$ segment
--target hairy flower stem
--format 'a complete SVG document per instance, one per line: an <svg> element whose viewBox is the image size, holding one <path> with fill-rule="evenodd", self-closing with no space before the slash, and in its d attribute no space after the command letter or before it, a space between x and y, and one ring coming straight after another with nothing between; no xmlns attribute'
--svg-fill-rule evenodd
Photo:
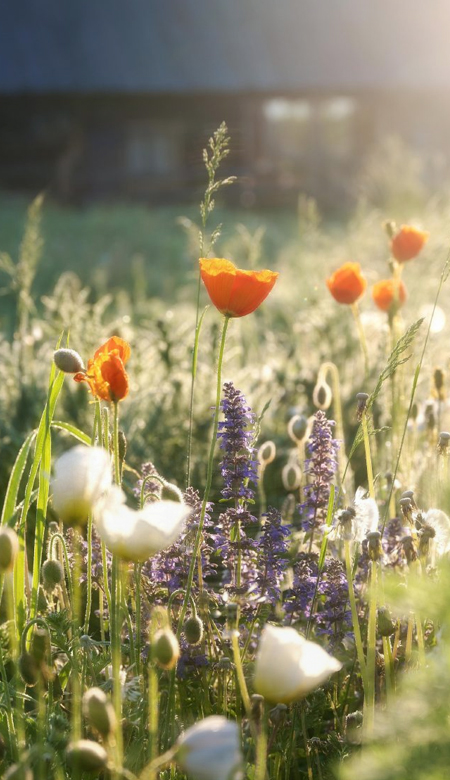
<svg viewBox="0 0 450 780"><path fill-rule="evenodd" d="M117 778L117 767L121 767L123 763L122 707L122 696L120 678L121 654L121 615L122 593L121 563L118 557L114 554L112 564L112 584L111 605L112 610L110 614L111 626L111 649L113 673L113 703L118 726L116 737L116 750L115 775ZM119 414L118 403L114 403L113 432L113 449L115 482L119 487L121 481L119 451ZM106 580L107 570L103 571Z"/></svg>
<svg viewBox="0 0 450 780"><path fill-rule="evenodd" d="M366 663L363 648L356 602L354 591L351 559L350 552L350 542L345 539L344 545L346 573L348 584L349 599L351 610L355 643L360 670L363 683L364 691L367 692L367 676Z"/></svg>
<svg viewBox="0 0 450 780"><path fill-rule="evenodd" d="M370 445L366 410L363 410L362 415L362 426L366 461L366 465L369 493L371 499L375 499L374 481Z"/></svg>
<svg viewBox="0 0 450 780"><path fill-rule="evenodd" d="M366 734L369 738L373 733L375 714L375 689L376 667L376 634L377 612L377 561L372 561L371 569L369 611L367 643L367 689L365 690L364 707L364 719Z"/></svg>
<svg viewBox="0 0 450 780"><path fill-rule="evenodd" d="M197 531L192 553L187 580L185 595L181 609L177 629L177 639L180 636L190 602L195 570L199 565L199 583L202 583L201 572L201 558L200 551L205 517L212 481L214 455L217 437L222 381L222 368L229 317L225 316L223 320L222 332L218 356L217 369L216 399L213 423L213 428L208 461L205 488ZM170 674L166 720L167 724L166 737L170 737L170 732L174 718L175 692L175 669Z"/></svg>
<svg viewBox="0 0 450 780"><path fill-rule="evenodd" d="M214 413L213 428L208 460L205 489L203 498L198 527L193 549L188 575L185 596L181 610L178 625L177 636L179 636L184 622L188 606L190 601L194 575L200 550L207 505L211 488L213 471L214 455L216 445L220 407L220 403L222 384L222 369L224 353L229 317L225 316L223 320L223 325L218 357L217 368L216 400Z"/></svg>
<svg viewBox="0 0 450 780"><path fill-rule="evenodd" d="M256 756L254 780L265 780L267 771L267 737L265 728L265 724L262 724L258 732L256 740Z"/></svg>
<svg viewBox="0 0 450 780"><path fill-rule="evenodd" d="M239 648L239 635L237 630L233 630L232 635L232 643L233 657L241 695L247 717L251 719L251 704L244 673L242 661Z"/></svg>
<svg viewBox="0 0 450 780"><path fill-rule="evenodd" d="M359 340L364 362L364 378L367 379L369 374L369 361L367 343L363 327L361 321L358 305L355 301L351 306L352 311L355 321L358 333Z"/></svg>

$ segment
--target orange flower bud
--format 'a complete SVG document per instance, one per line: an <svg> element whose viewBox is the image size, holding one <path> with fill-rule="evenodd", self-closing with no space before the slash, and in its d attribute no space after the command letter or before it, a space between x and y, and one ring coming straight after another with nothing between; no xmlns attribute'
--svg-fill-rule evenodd
<svg viewBox="0 0 450 780"><path fill-rule="evenodd" d="M91 391L94 396L103 400L117 402L128 396L128 376L125 370L125 364L129 358L131 352L129 344L121 338L113 336L94 353L94 358L89 360L86 372L75 374L74 380L78 382L86 381L89 385Z"/></svg>
<svg viewBox="0 0 450 780"><path fill-rule="evenodd" d="M278 273L269 270L255 271L247 271L236 268L232 262L226 259L218 258L207 259L200 258L200 268L201 276L211 300L215 307L223 314L229 317L241 317L251 313L257 309L271 291L278 277Z"/></svg>
<svg viewBox="0 0 450 780"><path fill-rule="evenodd" d="M401 263L412 259L418 255L429 237L429 233L418 229L412 226L402 225L399 232L391 239L391 251L394 258Z"/></svg>
<svg viewBox="0 0 450 780"><path fill-rule="evenodd" d="M353 304L361 297L365 290L367 285L367 281L362 274L359 263L347 262L335 271L326 281L329 290L337 302L345 304Z"/></svg>
<svg viewBox="0 0 450 780"><path fill-rule="evenodd" d="M382 280L376 283L372 289L372 296L374 301L378 308L385 312L394 311L401 307L407 298L407 293L406 288L402 280L391 278L392 279Z"/></svg>

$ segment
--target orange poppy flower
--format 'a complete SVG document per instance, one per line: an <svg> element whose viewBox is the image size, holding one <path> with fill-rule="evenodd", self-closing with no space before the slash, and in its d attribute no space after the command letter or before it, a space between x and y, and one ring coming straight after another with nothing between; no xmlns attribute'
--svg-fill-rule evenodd
<svg viewBox="0 0 450 780"><path fill-rule="evenodd" d="M429 233L407 225L402 225L399 232L391 239L391 251L394 258L401 263L412 259L418 255L429 237Z"/></svg>
<svg viewBox="0 0 450 780"><path fill-rule="evenodd" d="M128 395L129 387L128 378L125 368L125 364L129 358L131 352L129 344L121 338L114 336L102 345L95 353L93 358L88 361L86 373L76 373L73 379L78 382L86 381L93 395L103 400L117 402Z"/></svg>
<svg viewBox="0 0 450 780"><path fill-rule="evenodd" d="M372 289L372 296L377 307L386 312L394 311L401 307L407 298L407 293L406 288L402 280L391 278L392 279L382 280L376 283Z"/></svg>
<svg viewBox="0 0 450 780"><path fill-rule="evenodd" d="M247 271L236 268L232 262L226 259L218 258L207 259L200 258L200 270L202 279L212 302L221 313L229 317L242 317L255 311L268 295L274 286L279 274L270 270L254 271Z"/></svg>
<svg viewBox="0 0 450 780"><path fill-rule="evenodd" d="M361 272L359 263L347 262L335 271L326 281L329 290L337 302L345 304L353 304L362 296L367 286L367 282Z"/></svg>

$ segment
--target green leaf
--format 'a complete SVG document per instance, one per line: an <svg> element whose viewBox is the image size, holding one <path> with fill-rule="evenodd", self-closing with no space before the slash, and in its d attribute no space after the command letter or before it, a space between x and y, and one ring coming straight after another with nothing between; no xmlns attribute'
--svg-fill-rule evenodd
<svg viewBox="0 0 450 780"><path fill-rule="evenodd" d="M30 450L36 435L36 431L32 431L25 440L18 454L10 476L7 488L0 521L0 525L8 524L10 520L14 515L16 507L18 494L22 477L24 472Z"/></svg>
<svg viewBox="0 0 450 780"><path fill-rule="evenodd" d="M91 437L83 432L83 431L70 423L62 421L51 421L51 427L62 430L67 432L76 439L81 442L89 446L91 445Z"/></svg>

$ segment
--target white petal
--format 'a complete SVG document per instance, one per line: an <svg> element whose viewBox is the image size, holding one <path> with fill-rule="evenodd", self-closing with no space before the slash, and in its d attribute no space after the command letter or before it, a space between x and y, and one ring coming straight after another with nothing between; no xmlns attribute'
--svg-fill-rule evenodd
<svg viewBox="0 0 450 780"><path fill-rule="evenodd" d="M88 516L96 504L110 488L112 483L111 466L111 459L108 452L102 448L79 445L65 452L55 463L55 476L52 481L53 507L62 520L67 523L77 523L86 522Z"/></svg>

